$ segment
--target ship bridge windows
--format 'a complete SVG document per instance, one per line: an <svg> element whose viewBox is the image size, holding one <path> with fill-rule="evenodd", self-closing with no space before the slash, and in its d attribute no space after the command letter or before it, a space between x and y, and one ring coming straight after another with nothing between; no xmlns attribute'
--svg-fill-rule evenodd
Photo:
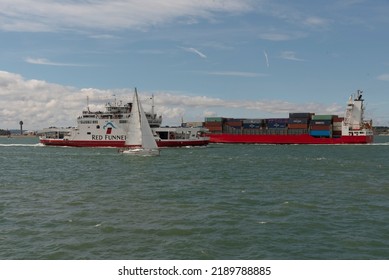
<svg viewBox="0 0 389 280"><path fill-rule="evenodd" d="M96 120L90 121L92 120L79 120L78 123L81 124L98 124L98 121Z"/></svg>

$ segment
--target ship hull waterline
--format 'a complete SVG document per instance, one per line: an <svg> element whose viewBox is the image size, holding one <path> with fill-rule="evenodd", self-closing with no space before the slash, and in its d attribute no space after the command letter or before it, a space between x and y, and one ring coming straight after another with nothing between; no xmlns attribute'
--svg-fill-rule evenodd
<svg viewBox="0 0 389 280"><path fill-rule="evenodd" d="M225 133L221 134L209 134L210 139L210 143L222 143L229 144L227 143L244 144L365 144L372 143L374 138L372 135L362 136L344 136L329 138L322 137L322 138L312 136L308 134L290 135L246 135L228 134Z"/></svg>

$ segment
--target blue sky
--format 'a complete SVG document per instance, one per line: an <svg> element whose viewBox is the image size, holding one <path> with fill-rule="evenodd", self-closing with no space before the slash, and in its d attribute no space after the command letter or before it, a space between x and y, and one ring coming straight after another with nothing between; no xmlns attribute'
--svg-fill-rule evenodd
<svg viewBox="0 0 389 280"><path fill-rule="evenodd" d="M178 0L112 0L108 1L96 0L83 1L63 0L0 0L0 128L14 128L22 118L26 129L37 129L49 126L74 126L76 118L86 106L86 95L90 98L91 108L101 109L114 96L128 102L132 98L133 88L137 87L147 109L150 105L148 99L154 93L156 109L164 118L164 124L178 124L182 118L187 121L203 120L205 116L246 117L260 118L271 117L287 117L288 112L307 111L319 113L343 114L348 96L358 89L364 90L367 109L365 118L372 118L376 125L389 125L389 36L389 2L356 0L335 1L205 0L200 1Z"/></svg>

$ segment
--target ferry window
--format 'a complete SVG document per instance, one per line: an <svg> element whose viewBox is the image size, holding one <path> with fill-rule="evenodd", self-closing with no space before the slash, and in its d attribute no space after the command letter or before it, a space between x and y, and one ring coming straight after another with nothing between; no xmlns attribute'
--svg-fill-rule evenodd
<svg viewBox="0 0 389 280"><path fill-rule="evenodd" d="M87 132L88 135L92 134L90 133L92 132Z"/></svg>
<svg viewBox="0 0 389 280"><path fill-rule="evenodd" d="M98 125L97 124L96 129L100 129L100 125Z"/></svg>
<svg viewBox="0 0 389 280"><path fill-rule="evenodd" d="M158 132L160 138L163 139L168 139L168 132L163 131L159 131L161 132Z"/></svg>

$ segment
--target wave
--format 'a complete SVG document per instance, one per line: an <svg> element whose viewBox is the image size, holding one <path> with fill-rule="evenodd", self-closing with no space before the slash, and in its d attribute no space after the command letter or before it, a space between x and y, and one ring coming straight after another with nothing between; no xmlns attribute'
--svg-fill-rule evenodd
<svg viewBox="0 0 389 280"><path fill-rule="evenodd" d="M389 145L389 142L384 142L380 143L372 143L368 145L377 146L384 146Z"/></svg>
<svg viewBox="0 0 389 280"><path fill-rule="evenodd" d="M0 144L0 147L43 147L44 145L40 143L35 143L37 144Z"/></svg>

